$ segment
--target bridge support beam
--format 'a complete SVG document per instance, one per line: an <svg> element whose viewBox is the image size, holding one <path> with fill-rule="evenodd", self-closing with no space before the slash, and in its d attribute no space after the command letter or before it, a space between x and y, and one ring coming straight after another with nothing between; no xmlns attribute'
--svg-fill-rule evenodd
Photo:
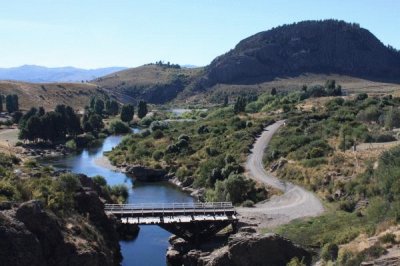
<svg viewBox="0 0 400 266"><path fill-rule="evenodd" d="M165 223L157 224L162 228L177 236L195 244L198 244L211 239L220 231L230 225L232 226L232 231L235 231L237 227L237 220L227 220L225 221L196 221L188 223L171 223L167 224Z"/></svg>

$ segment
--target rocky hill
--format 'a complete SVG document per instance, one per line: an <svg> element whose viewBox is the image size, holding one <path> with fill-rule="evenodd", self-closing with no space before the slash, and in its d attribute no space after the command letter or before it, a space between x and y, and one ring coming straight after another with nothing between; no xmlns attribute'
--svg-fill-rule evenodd
<svg viewBox="0 0 400 266"><path fill-rule="evenodd" d="M277 77L295 76L305 73L332 73L371 79L392 79L400 77L400 52L383 44L370 32L356 24L352 24L341 21L330 20L322 21L306 21L277 27L270 30L258 33L239 42L234 49L212 61L206 68L205 74L201 79L197 87L201 89L206 89L216 84L253 84L271 80Z"/></svg>

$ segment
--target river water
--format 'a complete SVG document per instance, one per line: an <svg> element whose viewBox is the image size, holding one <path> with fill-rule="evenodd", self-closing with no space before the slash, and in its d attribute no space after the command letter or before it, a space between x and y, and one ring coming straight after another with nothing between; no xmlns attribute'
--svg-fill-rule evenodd
<svg viewBox="0 0 400 266"><path fill-rule="evenodd" d="M164 182L148 183L142 183L134 180L123 173L110 170L96 164L95 160L103 155L103 153L110 150L121 142L123 136L111 136L106 138L100 147L87 149L75 154L60 158L47 159L46 163L58 169L64 169L69 170L75 173L82 173L89 176L101 175L106 179L109 185L124 184L129 188L129 196L128 203L163 202L193 202L193 198L169 184ZM166 261L165 256L168 245L168 238L172 235L160 227L153 225L141 226L137 239L130 241L120 241L121 250L123 257L122 265L125 266L153 266L166 265Z"/></svg>

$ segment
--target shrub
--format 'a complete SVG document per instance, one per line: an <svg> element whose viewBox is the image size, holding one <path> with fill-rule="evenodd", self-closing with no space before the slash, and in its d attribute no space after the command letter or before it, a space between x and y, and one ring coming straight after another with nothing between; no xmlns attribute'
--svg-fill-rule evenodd
<svg viewBox="0 0 400 266"><path fill-rule="evenodd" d="M389 243L393 244L397 243L396 240L396 235L392 233L388 233L384 235L379 238L379 241L382 243Z"/></svg>
<svg viewBox="0 0 400 266"><path fill-rule="evenodd" d="M150 124L154 121L153 117L147 116L143 118L142 118L140 122L141 125L146 127L150 126Z"/></svg>
<svg viewBox="0 0 400 266"><path fill-rule="evenodd" d="M116 185L111 187L110 194L118 199L119 202L123 203L127 200L129 195L128 188L124 185L120 184L122 185Z"/></svg>
<svg viewBox="0 0 400 266"><path fill-rule="evenodd" d="M288 262L286 266L306 266L306 265L303 261L296 257L295 257L291 259L289 263Z"/></svg>
<svg viewBox="0 0 400 266"><path fill-rule="evenodd" d="M169 127L167 122L161 121L153 121L150 125L150 130L152 131L159 130L163 130L168 128Z"/></svg>
<svg viewBox="0 0 400 266"><path fill-rule="evenodd" d="M141 137L145 138L146 137L150 135L152 133L150 131L146 129L147 130L144 130L140 133Z"/></svg>
<svg viewBox="0 0 400 266"><path fill-rule="evenodd" d="M164 135L162 131L158 129L156 130L152 133L154 139L160 139L164 137Z"/></svg>
<svg viewBox="0 0 400 266"><path fill-rule="evenodd" d="M0 196L3 196L7 198L7 200L11 200L15 194L16 192L15 187L11 184L7 182L3 181L1 182L0 183Z"/></svg>
<svg viewBox="0 0 400 266"><path fill-rule="evenodd" d="M338 255L338 251L339 249L337 245L335 244L329 243L324 245L321 251L321 258L325 261L334 261L337 259Z"/></svg>
<svg viewBox="0 0 400 266"><path fill-rule="evenodd" d="M158 151L154 151L152 155L152 158L157 161L161 160L163 158L164 154L162 151L156 150Z"/></svg>
<svg viewBox="0 0 400 266"><path fill-rule="evenodd" d="M74 139L70 139L72 140L67 141L65 145L68 149L75 150L77 149L77 145L75 140Z"/></svg>
<svg viewBox="0 0 400 266"><path fill-rule="evenodd" d="M178 139L178 140L182 140L182 139L187 141L187 143L190 139L189 136L183 134L179 136Z"/></svg>
<svg viewBox="0 0 400 266"><path fill-rule="evenodd" d="M120 120L115 120L113 121L112 121L109 128L111 133L114 134L123 134L130 133L131 130L129 126L125 123Z"/></svg>
<svg viewBox="0 0 400 266"><path fill-rule="evenodd" d="M341 202L339 206L339 209L347 212L353 212L356 205L356 203L352 200L346 200L342 202Z"/></svg>
<svg viewBox="0 0 400 266"><path fill-rule="evenodd" d="M103 176L97 175L92 178L94 183L101 187L105 187L107 185L107 181L106 180Z"/></svg>
<svg viewBox="0 0 400 266"><path fill-rule="evenodd" d="M253 207L254 206L254 202L251 200L245 200L242 204L243 207Z"/></svg>

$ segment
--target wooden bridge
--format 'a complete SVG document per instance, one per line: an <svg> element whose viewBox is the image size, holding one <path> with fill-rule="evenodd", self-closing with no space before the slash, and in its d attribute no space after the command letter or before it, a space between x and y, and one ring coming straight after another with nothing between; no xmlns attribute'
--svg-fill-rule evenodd
<svg viewBox="0 0 400 266"><path fill-rule="evenodd" d="M235 232L237 221L235 209L231 202L214 202L210 203L153 203L131 204L105 204L105 213L112 214L119 218L123 224L150 225L157 225L174 234L189 241L198 243L211 238L217 233L230 225Z"/></svg>

